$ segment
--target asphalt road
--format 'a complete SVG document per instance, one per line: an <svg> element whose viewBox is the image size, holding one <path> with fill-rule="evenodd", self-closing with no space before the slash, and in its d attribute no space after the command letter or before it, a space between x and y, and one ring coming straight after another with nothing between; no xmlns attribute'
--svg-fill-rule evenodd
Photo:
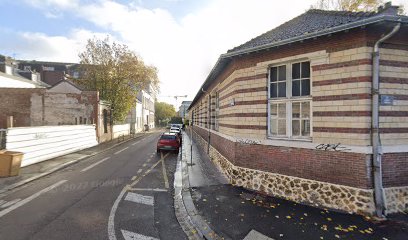
<svg viewBox="0 0 408 240"><path fill-rule="evenodd" d="M173 206L173 186L174 174L178 155L172 153L156 154L156 144L159 132L139 139L131 140L110 150L90 158L26 185L1 199L10 203L6 206L2 205L0 212L0 239L10 240L19 239L102 239L187 239L176 219Z"/></svg>

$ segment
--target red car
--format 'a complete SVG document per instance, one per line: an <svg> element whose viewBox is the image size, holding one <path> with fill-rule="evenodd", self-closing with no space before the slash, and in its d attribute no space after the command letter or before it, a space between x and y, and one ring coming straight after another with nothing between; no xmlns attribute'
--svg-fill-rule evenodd
<svg viewBox="0 0 408 240"><path fill-rule="evenodd" d="M165 150L176 151L178 154L181 143L181 141L177 133L163 133L160 137L157 143L157 153L160 153L161 150Z"/></svg>

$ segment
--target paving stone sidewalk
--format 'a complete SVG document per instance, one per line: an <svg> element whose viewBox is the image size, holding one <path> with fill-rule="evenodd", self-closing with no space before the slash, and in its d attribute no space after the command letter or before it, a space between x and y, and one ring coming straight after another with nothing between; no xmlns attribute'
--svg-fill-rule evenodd
<svg viewBox="0 0 408 240"><path fill-rule="evenodd" d="M312 207L277 198L262 195L255 192L231 185L221 181L219 175L214 173L214 166L206 154L198 150L197 146L193 143L193 166L187 168L190 182L190 194L197 212L208 225L220 238L229 239L297 239L355 239L404 240L408 239L408 215L404 214L394 215L385 221L381 221L371 218ZM191 155L187 154L183 157L188 159ZM183 141L189 141L188 135Z"/></svg>

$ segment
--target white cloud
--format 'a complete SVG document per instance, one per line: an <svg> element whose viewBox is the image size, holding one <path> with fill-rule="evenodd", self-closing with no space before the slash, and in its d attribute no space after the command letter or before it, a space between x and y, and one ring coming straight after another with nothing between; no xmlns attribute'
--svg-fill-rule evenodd
<svg viewBox="0 0 408 240"><path fill-rule="evenodd" d="M236 46L243 43L260 34L304 12L313 1L296 0L292 1L291 10L287 11L287 4L281 4L267 0L254 0L250 2L243 0L220 0L212 1L204 8L188 15L178 21L167 10L161 9L146 9L129 5L125 5L108 0L104 0L98 3L87 5L80 9L80 16L100 27L104 28L117 34L123 42L139 53L147 62L157 66L159 70L159 76L162 83L161 88L161 95L189 95L189 99L193 98L216 61L219 55ZM163 98L161 100L173 100Z"/></svg>
<svg viewBox="0 0 408 240"><path fill-rule="evenodd" d="M23 32L13 33L13 41L4 41L0 49L7 50L17 58L20 59L49 61L66 62L72 62L74 63L79 61L78 53L83 51L88 39L94 36L101 38L105 38L107 34L103 33L95 33L82 29L75 29L70 32L68 36L49 36L43 33L33 32ZM11 34L10 32L5 34Z"/></svg>

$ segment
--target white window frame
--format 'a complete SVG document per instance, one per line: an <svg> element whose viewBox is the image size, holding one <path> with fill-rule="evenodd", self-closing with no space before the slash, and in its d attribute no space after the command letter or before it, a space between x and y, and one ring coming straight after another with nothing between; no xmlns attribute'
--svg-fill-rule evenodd
<svg viewBox="0 0 408 240"><path fill-rule="evenodd" d="M273 139L292 140L311 141L313 136L312 103L312 71L310 66L310 95L306 96L298 96L292 97L292 65L297 63L306 62L312 62L308 59L303 59L301 60L296 60L288 62L274 64L269 66L268 73L268 99L267 110L268 114L267 133L268 138ZM309 136L293 136L292 129L292 104L297 102L309 102L309 110L310 132ZM278 103L286 103L286 135L271 135L271 104L275 104ZM282 65L286 65L286 97L281 97L271 98L271 69L274 67L284 66Z"/></svg>

